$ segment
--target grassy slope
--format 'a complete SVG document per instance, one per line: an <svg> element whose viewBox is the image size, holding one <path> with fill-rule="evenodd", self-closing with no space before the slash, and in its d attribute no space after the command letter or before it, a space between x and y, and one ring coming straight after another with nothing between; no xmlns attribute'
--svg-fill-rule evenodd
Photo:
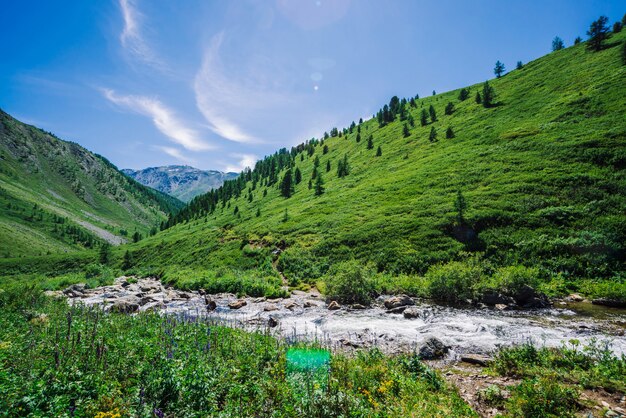
<svg viewBox="0 0 626 418"><path fill-rule="evenodd" d="M417 109L410 109L417 124L407 139L402 136L402 123L398 121L380 129L375 119L363 123L360 144L355 141L356 133L325 141L331 151L324 156L319 145L313 157L296 158L296 166L302 170L303 180L290 199L282 198L274 185L263 198L264 187L257 187L249 204L245 194L207 217L180 224L141 242L134 251L141 265L164 266L170 271L195 267L205 279L213 277L225 266L243 269L267 263L268 252L284 240L288 249L280 256L301 265L290 270L306 279L316 279L304 267L312 258L318 266L353 257L374 261L380 270L401 273L423 272L433 263L455 259L468 247L454 237L454 202L457 191L462 190L469 205L467 222L480 238L471 244L484 251L491 262L503 265L521 263L540 265L547 274L561 273L575 277L600 277L623 273L626 201L625 197L626 131L626 67L622 67L617 46L592 54L583 44L547 55L492 82L500 105L487 109L475 103L474 95L483 85L470 86L470 99L459 103L458 90L418 100ZM326 193L319 198L307 187L315 155L320 158ZM419 111L433 104L439 120L430 126L419 127ZM352 173L343 179L337 178L337 161L347 153ZM432 143L427 139L432 125L437 129L439 141ZM446 117L443 110L448 101L455 104L455 113ZM445 128L453 127L457 138L445 139ZM366 150L366 138L373 134L375 149ZM611 42L623 42L626 34L613 35ZM382 146L382 157L374 157L377 146ZM330 173L325 172L327 159L333 164ZM188 270L180 280L192 280ZM241 250L242 240L251 244Z"/></svg>
<svg viewBox="0 0 626 418"><path fill-rule="evenodd" d="M128 179L106 160L73 143L63 141L36 128L23 124L0 111L0 230L0 258L17 257L74 251L85 247L90 238L96 242L103 240L92 230L91 225L112 234L113 239L122 238L122 230L126 230L130 236L135 230L146 236L151 227L159 224L170 210L175 210L181 206L180 202ZM79 231L69 235L64 229L69 226ZM67 218L62 225L59 218Z"/></svg>

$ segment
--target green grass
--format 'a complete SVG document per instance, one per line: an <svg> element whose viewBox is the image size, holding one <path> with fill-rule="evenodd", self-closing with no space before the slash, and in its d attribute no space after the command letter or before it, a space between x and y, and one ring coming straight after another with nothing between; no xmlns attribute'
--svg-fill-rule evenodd
<svg viewBox="0 0 626 418"><path fill-rule="evenodd" d="M322 143L315 145L311 156L304 151L294 154L293 163L301 171L303 179L290 198L281 197L278 185L267 186L261 177L255 187L249 182L239 197L219 204L213 213L189 209L178 224L129 248L140 266L158 267L168 270L187 268L210 272L219 269L248 270L275 261L291 284L321 282L332 265L353 259L372 264L379 273L402 278L402 284L389 287L411 287L407 275L419 283L432 266L464 260L467 251L484 261L486 266L503 267L520 265L536 269L540 278L581 284L578 288L594 294L593 282L623 283L626 214L626 131L624 83L626 68L621 64L618 46L592 54L582 44L549 54L490 82L497 94L497 106L486 108L476 104L472 98L481 85L470 86L470 99L460 103L457 90L418 100L416 108L408 107L417 124L406 139L402 133L403 123L397 120L381 128L375 119L360 124L362 140L356 143L357 131L323 141L329 152L324 155ZM316 157L320 160L319 170L324 178L325 193L318 197L308 187ZM432 105L437 111L438 121L423 127L419 125L419 111ZM468 205L461 224L453 205L460 190ZM342 178L337 177L337 163L347 154L351 174ZM431 126L438 130L438 142L428 141ZM454 103L455 113L446 116L443 110L448 102ZM446 140L444 130L451 125L457 137ZM366 149L367 136L373 135L374 149ZM612 42L624 42L626 34L613 35ZM277 247L283 250L279 257L269 253ZM381 157L374 156L379 144L383 148ZM331 171L324 169L330 160Z"/></svg>
<svg viewBox="0 0 626 418"><path fill-rule="evenodd" d="M188 318L176 319L155 314L126 315L104 314L97 309L71 308L65 302L42 297L39 291L22 286L17 290L10 288L0 292L0 394L0 416L91 416L112 418L122 416L153 416L156 409L167 416L276 417L318 416L371 417L421 416L444 417L472 417L476 415L438 375L411 356L387 357L375 350L363 351L354 356L332 355L325 383L307 382L307 375L295 380L286 367L288 350L294 347L265 333L250 333ZM295 348L317 348L298 344Z"/></svg>

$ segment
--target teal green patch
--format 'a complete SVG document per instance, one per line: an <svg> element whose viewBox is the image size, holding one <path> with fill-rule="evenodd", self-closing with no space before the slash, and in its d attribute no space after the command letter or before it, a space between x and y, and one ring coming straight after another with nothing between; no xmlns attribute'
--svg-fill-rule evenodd
<svg viewBox="0 0 626 418"><path fill-rule="evenodd" d="M315 349L288 349L286 357L286 373L287 379L296 394L302 397L305 406L310 406L316 397L321 397L328 386L330 362L331 356L329 350Z"/></svg>
<svg viewBox="0 0 626 418"><path fill-rule="evenodd" d="M287 372L294 372L315 371L321 368L327 368L330 363L330 353L328 350L316 349L289 349L286 356L287 364Z"/></svg>

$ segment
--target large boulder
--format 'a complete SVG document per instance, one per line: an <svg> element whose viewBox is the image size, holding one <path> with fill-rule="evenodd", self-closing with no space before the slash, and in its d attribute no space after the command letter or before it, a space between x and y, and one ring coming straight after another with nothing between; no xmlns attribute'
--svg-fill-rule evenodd
<svg viewBox="0 0 626 418"><path fill-rule="evenodd" d="M515 303L515 301L512 297L504 295L500 293L495 291L489 290L482 295L481 302L486 305L493 306L500 304L506 305Z"/></svg>
<svg viewBox="0 0 626 418"><path fill-rule="evenodd" d="M524 285L514 293L513 297L518 305L525 308L542 308L549 307L550 303L548 299L545 295L538 293L532 286Z"/></svg>
<svg viewBox="0 0 626 418"><path fill-rule="evenodd" d="M77 283L79 284L74 284L63 290L63 294L71 298L82 297L85 292L86 288L86 284L82 283Z"/></svg>
<svg viewBox="0 0 626 418"><path fill-rule="evenodd" d="M599 299L594 299L592 300L592 304L616 308L626 308L626 301L622 300L613 299L607 298L597 298Z"/></svg>
<svg viewBox="0 0 626 418"><path fill-rule="evenodd" d="M388 299L384 302L384 306L388 309L392 309L404 306L411 306L416 304L409 296L405 295L398 295Z"/></svg>
<svg viewBox="0 0 626 418"><path fill-rule="evenodd" d="M204 297L205 304L207 311L212 311L216 309L217 308L217 304L216 303L210 296L206 295Z"/></svg>
<svg viewBox="0 0 626 418"><path fill-rule="evenodd" d="M434 337L431 337L422 344L419 349L418 353L421 359L426 360L432 360L439 359L443 358L448 351L448 347L443 344L440 340Z"/></svg>
<svg viewBox="0 0 626 418"><path fill-rule="evenodd" d="M403 314L404 318L410 319L414 319L419 317L420 316L420 312L418 308L416 307L409 307L404 310Z"/></svg>
<svg viewBox="0 0 626 418"><path fill-rule="evenodd" d="M330 310L337 310L341 309L341 305L337 302L336 301L332 301L328 304L327 309Z"/></svg>
<svg viewBox="0 0 626 418"><path fill-rule="evenodd" d="M109 309L111 312L124 313L131 313L136 312L139 308L139 303L130 300L124 299L120 299L115 302L111 305Z"/></svg>
<svg viewBox="0 0 626 418"><path fill-rule="evenodd" d="M246 301L242 299L238 299L229 303L228 305L230 309L239 309L247 305L247 303Z"/></svg>

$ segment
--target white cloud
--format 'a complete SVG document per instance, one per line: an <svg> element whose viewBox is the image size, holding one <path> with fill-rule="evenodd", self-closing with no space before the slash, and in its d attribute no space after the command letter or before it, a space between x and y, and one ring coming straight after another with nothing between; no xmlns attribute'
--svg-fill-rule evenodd
<svg viewBox="0 0 626 418"><path fill-rule="evenodd" d="M111 102L119 106L151 118L156 128L174 142L191 151L201 151L214 149L214 147L200 139L199 134L193 129L186 127L176 116L172 110L168 108L156 98L142 96L124 95L119 95L110 89L102 89L103 95Z"/></svg>
<svg viewBox="0 0 626 418"><path fill-rule="evenodd" d="M209 128L223 138L240 143L260 143L264 141L249 133L233 120L232 114L245 115L248 119L256 112L263 112L279 104L284 104L290 101L287 96L277 91L281 85L281 77L286 78L285 74L280 71L272 60L261 55L246 57L246 62L238 62L237 69L240 74L238 78L232 73L224 70L220 57L220 51L224 38L224 33L219 33L212 38L210 44L205 50L201 66L195 77L194 86L197 107L209 124ZM242 68L249 68L248 72L241 72Z"/></svg>
<svg viewBox="0 0 626 418"><path fill-rule="evenodd" d="M123 29L120 35L120 41L123 47L138 59L160 69L164 69L165 65L158 57L143 37L141 29L141 25L143 17L137 8L134 0L119 0L120 7L124 23Z"/></svg>
<svg viewBox="0 0 626 418"><path fill-rule="evenodd" d="M163 152L175 158L180 161L181 161L190 165L195 165L196 161L195 160L184 155L179 149L171 147L165 146L154 146L154 148Z"/></svg>
<svg viewBox="0 0 626 418"><path fill-rule="evenodd" d="M258 160L258 156L251 154L230 154L231 157L238 159L238 162L235 164L229 164L225 165L224 170L226 172L240 172L248 167L253 168Z"/></svg>

